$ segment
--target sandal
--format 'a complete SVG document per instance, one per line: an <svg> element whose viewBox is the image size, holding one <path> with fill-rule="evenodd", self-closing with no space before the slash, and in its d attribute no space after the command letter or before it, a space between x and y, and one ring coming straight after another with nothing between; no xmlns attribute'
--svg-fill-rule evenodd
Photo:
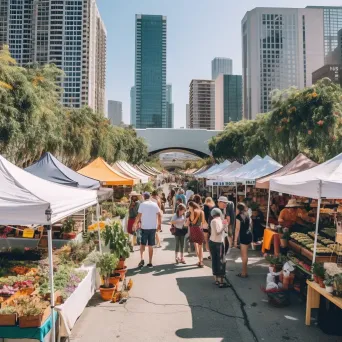
<svg viewBox="0 0 342 342"><path fill-rule="evenodd" d="M180 261L179 258L176 258L175 261L176 264L179 264Z"/></svg>
<svg viewBox="0 0 342 342"><path fill-rule="evenodd" d="M199 263L196 265L200 268L204 268L204 264Z"/></svg>
<svg viewBox="0 0 342 342"><path fill-rule="evenodd" d="M219 288L227 288L231 287L231 285L226 283L220 283L219 286Z"/></svg>
<svg viewBox="0 0 342 342"><path fill-rule="evenodd" d="M215 281L215 283L214 284L218 286L220 284L219 281Z"/></svg>
<svg viewBox="0 0 342 342"><path fill-rule="evenodd" d="M248 275L242 275L242 273L238 273L240 274L235 275L241 278L248 278Z"/></svg>
<svg viewBox="0 0 342 342"><path fill-rule="evenodd" d="M180 263L185 264L186 264L186 262L183 258L182 260L181 258Z"/></svg>

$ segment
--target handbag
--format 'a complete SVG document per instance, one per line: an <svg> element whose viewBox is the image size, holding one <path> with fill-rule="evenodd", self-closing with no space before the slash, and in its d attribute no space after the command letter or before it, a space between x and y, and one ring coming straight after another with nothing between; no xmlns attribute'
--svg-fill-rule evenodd
<svg viewBox="0 0 342 342"><path fill-rule="evenodd" d="M176 234L176 230L177 228L173 225L171 225L170 231L172 235L175 235Z"/></svg>

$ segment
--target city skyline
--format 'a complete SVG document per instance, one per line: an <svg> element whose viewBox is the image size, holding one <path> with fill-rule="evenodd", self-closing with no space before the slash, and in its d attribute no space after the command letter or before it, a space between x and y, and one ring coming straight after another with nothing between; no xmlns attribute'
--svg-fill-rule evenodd
<svg viewBox="0 0 342 342"><path fill-rule="evenodd" d="M250 0L237 4L233 8L226 0L216 0L214 7L210 1L203 1L199 8L196 0L165 2L154 0L141 1L137 0L112 2L107 0L97 0L100 11L108 32L107 99L111 99L110 94L115 94L115 98L123 102L123 115L125 123L130 121L130 90L134 83L134 59L135 15L139 13L146 14L161 14L168 17L168 56L167 82L173 84L174 119L176 127L186 127L186 104L188 104L188 88L192 79L211 79L211 60L217 56L231 58L233 62L233 75L242 75L241 21L246 13L256 7L275 7L274 3L270 0L263 0L256 3ZM308 1L291 1L279 0L276 7L303 8L307 6L323 6L323 1L314 0ZM340 1L332 0L326 6L341 6ZM181 6L182 11L178 11Z"/></svg>

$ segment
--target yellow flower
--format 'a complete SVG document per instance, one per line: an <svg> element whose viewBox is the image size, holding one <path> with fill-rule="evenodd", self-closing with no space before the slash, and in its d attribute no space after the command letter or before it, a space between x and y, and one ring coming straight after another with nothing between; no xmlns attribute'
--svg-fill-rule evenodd
<svg viewBox="0 0 342 342"><path fill-rule="evenodd" d="M11 90L13 90L13 87L9 84L5 82L1 81L0 82L0 87L5 88Z"/></svg>
<svg viewBox="0 0 342 342"><path fill-rule="evenodd" d="M315 98L319 95L315 92L313 92L312 95L313 98Z"/></svg>

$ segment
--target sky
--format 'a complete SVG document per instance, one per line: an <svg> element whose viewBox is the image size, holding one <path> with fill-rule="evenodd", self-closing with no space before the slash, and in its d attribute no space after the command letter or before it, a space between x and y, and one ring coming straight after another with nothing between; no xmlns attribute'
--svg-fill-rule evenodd
<svg viewBox="0 0 342 342"><path fill-rule="evenodd" d="M256 7L287 7L326 6L341 6L341 0L295 0L277 0L275 5L275 0L241 0L236 2L231 0L96 0L107 30L107 67L106 90L107 100L114 100L123 102L123 121L128 124L130 120L130 90L134 83L135 51L135 14L155 14L167 16L167 83L171 83L173 87L174 119L175 128L184 127L186 119L186 105L189 99L189 85L192 79L211 79L211 60L216 57L227 57L233 59L233 73L238 75L242 73L241 48L241 21L246 12Z"/></svg>

